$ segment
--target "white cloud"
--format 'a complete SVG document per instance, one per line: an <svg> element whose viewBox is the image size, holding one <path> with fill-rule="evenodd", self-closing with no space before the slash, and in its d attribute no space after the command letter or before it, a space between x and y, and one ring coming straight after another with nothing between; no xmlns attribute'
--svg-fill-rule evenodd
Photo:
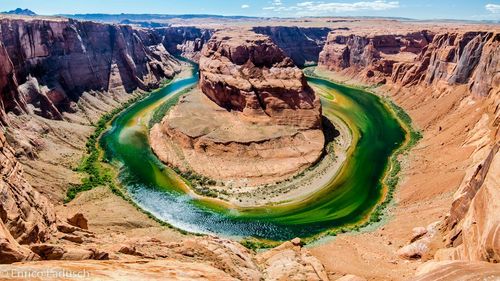
<svg viewBox="0 0 500 281"><path fill-rule="evenodd" d="M351 12L365 10L380 11L385 10L394 9L399 7L399 1L387 1L383 0L367 1L363 1L351 3L331 2L320 2L312 1L302 2L297 4L293 6L282 6L281 0L273 0L273 5L268 7L264 7L263 10L282 11L295 11L301 14L316 15L328 13L332 13ZM275 5L274 2L279 2L279 5Z"/></svg>
<svg viewBox="0 0 500 281"><path fill-rule="evenodd" d="M246 4L244 4L240 6L242 7L240 8L245 9L250 8L250 5Z"/></svg>
<svg viewBox="0 0 500 281"><path fill-rule="evenodd" d="M313 5L315 3L311 1L312 2L306 2L298 3L297 6L301 7Z"/></svg>
<svg viewBox="0 0 500 281"><path fill-rule="evenodd" d="M500 14L500 5L494 4L489 4L485 5L485 8L490 12L494 14Z"/></svg>
<svg viewBox="0 0 500 281"><path fill-rule="evenodd" d="M283 4L282 0L272 0L272 3L271 1L270 6L264 7L263 10L266 10L279 11L283 9Z"/></svg>

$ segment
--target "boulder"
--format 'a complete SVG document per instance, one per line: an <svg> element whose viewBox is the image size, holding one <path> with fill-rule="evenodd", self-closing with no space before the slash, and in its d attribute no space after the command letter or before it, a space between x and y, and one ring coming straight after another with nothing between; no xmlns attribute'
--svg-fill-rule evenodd
<svg viewBox="0 0 500 281"><path fill-rule="evenodd" d="M67 221L69 224L79 228L87 230L88 228L88 222L84 215L81 213L77 213L67 219Z"/></svg>

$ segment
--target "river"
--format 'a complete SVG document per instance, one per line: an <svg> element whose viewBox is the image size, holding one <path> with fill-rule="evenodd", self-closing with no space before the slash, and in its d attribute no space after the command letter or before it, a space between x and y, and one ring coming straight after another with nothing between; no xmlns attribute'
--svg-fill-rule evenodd
<svg viewBox="0 0 500 281"><path fill-rule="evenodd" d="M386 172L391 155L405 142L406 134L399 121L379 97L359 89L350 88L319 78L308 77L308 82L321 97L324 115L328 118L338 117L349 126L353 137L352 147L346 161L339 172L321 189L302 201L290 205L240 209L230 208L215 204L211 201L195 199L185 192L185 182L170 169L161 163L153 153L148 142L149 121L154 112L164 104L173 105L173 98L185 89L196 84L198 75L195 68L190 76L174 80L166 86L128 108L114 119L109 130L101 137L100 144L108 161L119 169L119 180L130 197L137 205L151 213L158 218L176 227L190 232L207 233L236 238L241 237L253 237L278 241L299 237L306 238L320 235L331 229L353 224L365 220L384 195L382 180Z"/></svg>

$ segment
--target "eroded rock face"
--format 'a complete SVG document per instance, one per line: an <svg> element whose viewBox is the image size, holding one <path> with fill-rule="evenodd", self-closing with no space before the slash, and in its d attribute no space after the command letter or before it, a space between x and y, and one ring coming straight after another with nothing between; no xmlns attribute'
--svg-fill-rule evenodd
<svg viewBox="0 0 500 281"><path fill-rule="evenodd" d="M129 241L122 245L118 253L108 260L108 255L91 247L73 248L69 247L65 248L55 245L33 245L32 249L38 253L44 258L44 262L20 263L8 266L8 270L14 269L20 271L28 269L32 270L43 266L60 270L70 268L89 271L90 277L99 280L113 280L120 276L136 279L142 279L195 280L238 280L246 281L270 280L308 280L329 281L327 273L320 261L310 254L308 250L292 242L286 242L275 248L258 254L231 240L208 236L207 237L189 238L182 241L169 243L154 239L141 239L133 242ZM0 272L6 268L0 267Z"/></svg>
<svg viewBox="0 0 500 281"><path fill-rule="evenodd" d="M18 83L15 74L14 67L11 61L4 44L0 41L0 123L5 124L7 123L7 111L15 111L16 113L27 112L27 105L25 100L17 91Z"/></svg>
<svg viewBox="0 0 500 281"><path fill-rule="evenodd" d="M456 84L468 84L471 92L479 96L487 96L492 92L499 92L500 79L493 69L499 69L498 54L498 48L500 40L498 34L491 32L466 32L464 33L444 33L436 35L431 43L422 52L414 62L406 62L395 65L395 68L391 78L393 82L408 86L424 83L428 85L442 81L451 85Z"/></svg>
<svg viewBox="0 0 500 281"><path fill-rule="evenodd" d="M10 278L8 272L15 271L19 273L26 272L28 273L33 271L40 272L46 271L48 267L59 275L53 274L43 278L43 280L61 280L60 276L64 276L64 272L75 271L80 274L79 277L89 280L142 280L179 280L183 281L192 280L203 281L207 280L230 281L236 281L241 280L234 277L205 263L191 262L184 262L173 259L163 259L161 260L137 260L127 261L123 260L97 261L51 261L35 262L12 265L7 268L0 267L0 271L6 273L3 280L19 280L18 276Z"/></svg>
<svg viewBox="0 0 500 281"><path fill-rule="evenodd" d="M154 34L160 37L159 39L163 38L161 43L165 46L169 53L182 56L193 61L199 61L201 51L204 45L211 37L214 31L210 29L204 29L193 27L167 27L169 28L157 29L154 30Z"/></svg>
<svg viewBox="0 0 500 281"><path fill-rule="evenodd" d="M0 180L0 241L0 263L8 263L25 260L30 260L36 257L31 251L20 244L24 244L44 242L56 231L56 219L53 207L48 200L31 187L29 183L24 179L21 165L15 158L13 149L8 145L3 133L0 131L0 174L2 178Z"/></svg>
<svg viewBox="0 0 500 281"><path fill-rule="evenodd" d="M286 242L275 248L257 255L256 260L261 266L265 268L263 275L264 280L311 280L325 281L329 280L328 276L324 267L319 260L310 254L308 250L300 246L300 240L294 239L294 240Z"/></svg>
<svg viewBox="0 0 500 281"><path fill-rule="evenodd" d="M390 76L393 71L394 64L398 62L398 59L411 60L415 55L420 53L427 44L432 40L433 34L428 31L417 32L404 35L359 35L353 34L348 36L344 35L337 35L333 30L329 35L326 43L322 51L319 56L319 65L335 71L340 71L348 68L352 68L363 71L365 76L369 78L376 76ZM395 57L399 54L404 54L402 58Z"/></svg>
<svg viewBox="0 0 500 281"><path fill-rule="evenodd" d="M327 28L317 28L313 27L309 28L281 26L267 26L263 27L254 27L252 30L257 33L269 36L276 45L299 66L303 66L309 63L314 63L318 61L318 57L326 41L328 34L331 29Z"/></svg>
<svg viewBox="0 0 500 281"><path fill-rule="evenodd" d="M47 20L43 19L18 19L2 18L0 22L0 60L2 64L0 71L0 91L2 95L2 112L0 116L3 124L7 123L4 112L11 111L15 113L27 112L26 100L40 110L42 116L61 119L60 112L73 110L74 104L85 91L115 92L130 92L140 88L145 90L157 86L162 79L171 78L179 69L179 62L169 54L161 43L150 39L154 37L152 31L143 29L137 30L127 26L111 25L62 19ZM37 90L32 87L34 80L39 86Z"/></svg>
<svg viewBox="0 0 500 281"><path fill-rule="evenodd" d="M350 36L336 35L334 31L330 33L326 44L320 55L319 65L330 70L342 72L373 83L391 83L397 86L411 87L416 85L423 86L429 86L444 83L451 86L467 84L470 92L477 96L486 96L500 93L500 77L497 73L499 67L499 49L500 35L496 32L481 31L453 32L436 34L425 30L420 32L403 35L382 35L372 36L355 34Z"/></svg>
<svg viewBox="0 0 500 281"><path fill-rule="evenodd" d="M171 109L161 123L154 126L150 135L151 147L162 161L178 168L183 172L192 171L212 179L225 181L238 186L251 186L272 183L285 179L307 168L317 161L323 152L324 136L321 127L321 110L319 99L308 85L301 70L266 36L256 34L249 31L218 32L204 47L200 61L200 88L181 98L178 104Z"/></svg>
<svg viewBox="0 0 500 281"><path fill-rule="evenodd" d="M228 110L240 111L246 116L253 119L264 117L268 121L281 125L289 125L304 128L321 128L321 109L319 99L308 85L301 70L294 65L292 60L285 55L267 36L255 34L249 31L223 31L215 34L203 50L200 60L200 87L205 95L220 106Z"/></svg>
<svg viewBox="0 0 500 281"><path fill-rule="evenodd" d="M444 230L446 234L446 241L449 247L454 247L445 250L449 252L447 258L456 259L462 259L474 261L484 261L496 263L500 263L500 242L498 238L500 234L500 219L498 215L500 208L500 192L499 188L500 184L499 180L500 176L500 161L499 144L494 145L484 162L478 166L476 171L466 184L458 190L451 208L450 213L445 221Z"/></svg>
<svg viewBox="0 0 500 281"><path fill-rule="evenodd" d="M404 105L411 113L412 109L408 104L418 108L417 104L407 101L412 98L424 103L435 100L433 107L426 107L431 116L433 109L444 105L450 108L446 113L448 118L459 112L466 112L469 105L479 105L473 110L482 116L467 135L471 140L459 145L474 149L471 155L471 163L461 184L455 185L458 189L454 196L452 205L448 214L443 213L438 232L427 228L416 228L408 243L395 254L407 259L434 258L418 275L417 280L468 280L498 277L499 230L498 175L499 108L498 97L500 93L499 58L499 32L492 29L480 31L463 31L438 33L429 37L427 41L420 41L419 47L413 51L403 52L404 44L397 42L393 51L376 46L371 36L353 35L352 39L344 41L332 32L320 58L320 66L336 72L341 77L356 83L385 84L377 90L392 94L395 100ZM432 138L438 138L446 127L440 125L435 128L440 132L436 135L430 130L432 123L444 120L443 115L424 119L424 130L429 132ZM453 104L446 105L446 100L453 99ZM381 65L392 67L380 69ZM451 138L445 141L452 143ZM444 142L440 145L449 145Z"/></svg>
<svg viewBox="0 0 500 281"><path fill-rule="evenodd" d="M415 277L410 280L416 281L437 281L454 280L458 281L479 280L497 280L500 276L500 268L497 264L493 264L485 262L475 262L453 261L444 261L440 262L429 262L419 267Z"/></svg>

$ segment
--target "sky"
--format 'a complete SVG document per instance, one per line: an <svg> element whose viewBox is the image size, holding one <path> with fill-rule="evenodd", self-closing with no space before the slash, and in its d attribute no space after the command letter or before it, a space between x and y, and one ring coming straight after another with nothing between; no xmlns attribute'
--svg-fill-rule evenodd
<svg viewBox="0 0 500 281"><path fill-rule="evenodd" d="M45 15L85 13L145 13L168 14L207 14L276 17L333 16L367 16L404 17L418 19L453 19L476 20L500 20L500 0L321 0L317 1L309 0L232 0L228 1L216 0L206 1L194 0L47 0L0 0L0 12L17 8L28 8L39 14Z"/></svg>

